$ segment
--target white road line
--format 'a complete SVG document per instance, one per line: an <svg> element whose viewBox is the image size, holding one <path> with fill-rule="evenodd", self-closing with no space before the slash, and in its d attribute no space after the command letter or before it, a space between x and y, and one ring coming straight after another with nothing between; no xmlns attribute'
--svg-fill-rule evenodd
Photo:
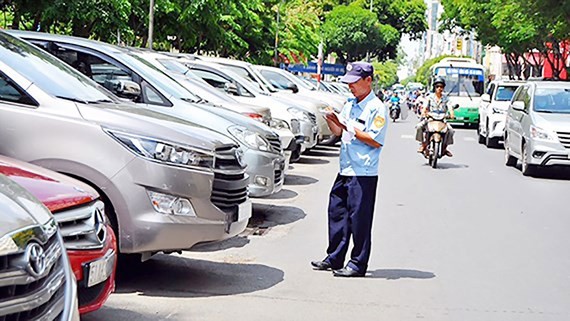
<svg viewBox="0 0 570 321"><path fill-rule="evenodd" d="M414 136L412 135L401 135L401 138L404 139L414 139Z"/></svg>

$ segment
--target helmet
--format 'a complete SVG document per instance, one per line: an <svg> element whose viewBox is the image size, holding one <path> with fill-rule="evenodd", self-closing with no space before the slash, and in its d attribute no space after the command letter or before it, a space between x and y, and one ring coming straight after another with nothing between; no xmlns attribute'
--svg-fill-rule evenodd
<svg viewBox="0 0 570 321"><path fill-rule="evenodd" d="M433 83L434 88L437 84L441 84L445 87L446 84L444 79L441 77L437 77Z"/></svg>

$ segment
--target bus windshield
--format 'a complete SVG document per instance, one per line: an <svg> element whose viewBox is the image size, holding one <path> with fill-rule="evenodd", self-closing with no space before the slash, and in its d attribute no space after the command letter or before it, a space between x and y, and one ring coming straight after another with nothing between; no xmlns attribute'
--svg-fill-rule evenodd
<svg viewBox="0 0 570 321"><path fill-rule="evenodd" d="M483 93L484 89L484 73L482 69L468 68L462 68L443 67L435 69L435 77L440 77L445 79L446 83L445 91L449 93L449 96L476 97L480 97Z"/></svg>

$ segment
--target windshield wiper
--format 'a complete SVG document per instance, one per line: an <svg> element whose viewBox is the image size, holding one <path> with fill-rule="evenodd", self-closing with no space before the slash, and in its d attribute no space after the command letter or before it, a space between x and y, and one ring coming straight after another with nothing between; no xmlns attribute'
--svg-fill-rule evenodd
<svg viewBox="0 0 570 321"><path fill-rule="evenodd" d="M91 101L87 101L88 104L92 104L107 103L113 103L115 102L109 99L98 99L100 100Z"/></svg>
<svg viewBox="0 0 570 321"><path fill-rule="evenodd" d="M536 112L545 113L554 113L554 111L548 110L539 110L535 109Z"/></svg>
<svg viewBox="0 0 570 321"><path fill-rule="evenodd" d="M207 101L201 98L196 99L188 98L180 98L184 101L192 103L199 103L197 104L207 103Z"/></svg>
<svg viewBox="0 0 570 321"><path fill-rule="evenodd" d="M55 96L58 98L75 102L84 104L88 104L88 101L82 100L77 98L61 96Z"/></svg>
<svg viewBox="0 0 570 321"><path fill-rule="evenodd" d="M465 89L467 94L471 101L473 100L470 94L468 88L464 85L466 84L462 83L463 88Z"/></svg>

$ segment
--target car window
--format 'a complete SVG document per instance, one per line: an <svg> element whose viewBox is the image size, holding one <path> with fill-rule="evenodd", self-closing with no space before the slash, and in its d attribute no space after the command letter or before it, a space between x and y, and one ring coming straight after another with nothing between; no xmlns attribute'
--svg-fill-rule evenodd
<svg viewBox="0 0 570 321"><path fill-rule="evenodd" d="M7 76L0 72L0 100L10 102L23 104L33 106L38 106L38 103L34 99L29 96L20 88L11 81Z"/></svg>
<svg viewBox="0 0 570 321"><path fill-rule="evenodd" d="M525 111L529 111L531 103L531 89L527 87L528 88L525 88L524 96L522 98L524 102L525 106Z"/></svg>
<svg viewBox="0 0 570 321"><path fill-rule="evenodd" d="M517 90L515 93L513 101L523 101L523 97L525 93L527 88L526 86L523 86Z"/></svg>
<svg viewBox="0 0 570 321"><path fill-rule="evenodd" d="M226 83L234 83L237 88L239 96L254 97L251 93L239 83L234 82L230 80L215 73L208 71L200 69L191 69L194 74L195 74L204 80L209 84L214 87L224 92L225 92L225 87Z"/></svg>
<svg viewBox="0 0 570 321"><path fill-rule="evenodd" d="M515 92L518 87L516 86L498 86L495 96L495 100L498 101L511 101L512 98Z"/></svg>
<svg viewBox="0 0 570 321"><path fill-rule="evenodd" d="M536 112L551 113L570 113L570 88L537 88L535 92L534 99L533 107Z"/></svg>
<svg viewBox="0 0 570 321"><path fill-rule="evenodd" d="M287 89L288 85L291 81L282 75L278 74L278 73L266 70L260 70L261 74L275 87L281 89Z"/></svg>

